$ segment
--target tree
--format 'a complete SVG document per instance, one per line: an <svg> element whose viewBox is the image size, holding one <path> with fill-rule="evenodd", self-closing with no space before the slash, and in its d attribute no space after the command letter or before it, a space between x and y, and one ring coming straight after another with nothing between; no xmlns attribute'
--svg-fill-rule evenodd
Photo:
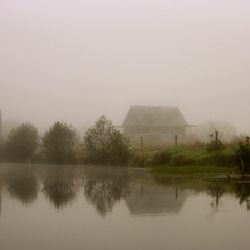
<svg viewBox="0 0 250 250"><path fill-rule="evenodd" d="M51 162L61 164L66 163L70 163L75 162L76 158L76 152L78 144L78 137L75 129L63 122L56 121L54 124L47 132L46 130L44 137L42 138L43 144L45 151L45 155L47 159Z"/></svg>
<svg viewBox="0 0 250 250"><path fill-rule="evenodd" d="M3 161L4 157L4 150L5 150L3 141L0 141L0 161Z"/></svg>
<svg viewBox="0 0 250 250"><path fill-rule="evenodd" d="M243 174L246 172L250 173L250 144L248 140L245 143L241 142L240 141L239 146L237 150L236 151L236 156L240 164L240 169Z"/></svg>
<svg viewBox="0 0 250 250"><path fill-rule="evenodd" d="M101 116L96 122L94 126L87 131L84 137L85 150L87 160L93 163L104 164L123 164L127 163L130 155L130 147L128 139L123 136L120 131L114 128L111 121L106 118L105 116Z"/></svg>
<svg viewBox="0 0 250 250"><path fill-rule="evenodd" d="M5 144L7 154L9 159L11 160L20 161L24 161L31 160L38 146L39 140L38 131L36 127L29 123L23 123L23 124L14 129L11 130L7 138L6 145Z"/></svg>

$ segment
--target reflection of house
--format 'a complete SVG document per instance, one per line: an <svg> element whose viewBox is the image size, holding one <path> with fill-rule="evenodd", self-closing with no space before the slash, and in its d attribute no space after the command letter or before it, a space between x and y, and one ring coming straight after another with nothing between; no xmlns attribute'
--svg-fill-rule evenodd
<svg viewBox="0 0 250 250"><path fill-rule="evenodd" d="M132 215L159 215L169 213L175 213L179 212L183 205L186 199L187 195L184 190L178 190L178 188L166 186L160 186L152 184L136 184L131 187L131 191L129 196L125 199L127 206L129 210Z"/></svg>
<svg viewBox="0 0 250 250"><path fill-rule="evenodd" d="M134 144L138 144L142 143L146 145L159 144L172 144L176 143L176 139L180 143L184 143L191 139L191 135L187 135L191 127L187 123L185 119L179 109L175 107L163 107L141 106L132 106L128 112L122 125L123 130L125 135L129 137L130 141Z"/></svg>

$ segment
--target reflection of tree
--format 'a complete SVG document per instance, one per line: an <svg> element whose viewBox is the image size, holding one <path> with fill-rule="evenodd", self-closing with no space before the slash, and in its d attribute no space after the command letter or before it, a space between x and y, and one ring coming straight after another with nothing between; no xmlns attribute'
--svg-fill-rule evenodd
<svg viewBox="0 0 250 250"><path fill-rule="evenodd" d="M77 181L76 183L75 177L74 170L68 167L64 167L60 166L60 168L58 167L51 169L48 170L44 181L44 187L43 192L44 190L45 195L49 200L56 208L61 208L66 205L70 203L75 199L78 188Z"/></svg>
<svg viewBox="0 0 250 250"><path fill-rule="evenodd" d="M235 183L235 188L236 198L237 196L240 200L240 204L241 204L245 201L247 202L247 206L248 204L248 199L250 196L250 183L237 183L236 185ZM249 209L250 209L250 207L249 206L246 207Z"/></svg>
<svg viewBox="0 0 250 250"><path fill-rule="evenodd" d="M103 216L105 216L112 211L114 204L124 198L129 194L129 179L127 175L123 173L122 175L118 175L111 173L107 169L107 172L97 176L93 175L92 174L91 179L88 175L84 188L84 192L86 197L88 201L94 205L99 213Z"/></svg>
<svg viewBox="0 0 250 250"><path fill-rule="evenodd" d="M9 192L12 197L16 198L26 205L34 201L37 197L39 187L36 176L35 176L34 172L31 168L27 167L23 167L25 168L18 166L20 167L10 169L7 173L6 180L7 184L7 188Z"/></svg>
<svg viewBox="0 0 250 250"><path fill-rule="evenodd" d="M224 183L218 183L215 181L211 183L207 186L207 193L213 197L213 201L211 203L211 217L214 217L217 212L219 212L220 200L220 199L223 195L225 192L225 187Z"/></svg>
<svg viewBox="0 0 250 250"><path fill-rule="evenodd" d="M223 195L225 191L222 185L215 184L213 185L208 185L208 194L210 194L214 199L215 197L215 202L212 202L212 206L216 207L216 209L219 205L220 199Z"/></svg>
<svg viewBox="0 0 250 250"><path fill-rule="evenodd" d="M0 214L1 216L2 208L2 177L0 173Z"/></svg>

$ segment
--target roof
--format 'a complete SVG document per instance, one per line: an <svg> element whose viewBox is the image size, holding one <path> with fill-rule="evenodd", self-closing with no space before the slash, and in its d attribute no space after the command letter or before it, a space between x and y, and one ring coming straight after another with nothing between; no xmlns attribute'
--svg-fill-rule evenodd
<svg viewBox="0 0 250 250"><path fill-rule="evenodd" d="M180 111L177 107L170 107L148 106L131 106L127 114L123 123L122 127L143 126L188 126L188 125L185 119Z"/></svg>

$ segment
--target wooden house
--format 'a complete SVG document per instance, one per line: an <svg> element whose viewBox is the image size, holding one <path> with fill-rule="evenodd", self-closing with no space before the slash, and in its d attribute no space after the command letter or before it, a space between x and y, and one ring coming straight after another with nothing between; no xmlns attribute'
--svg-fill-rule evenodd
<svg viewBox="0 0 250 250"><path fill-rule="evenodd" d="M170 107L148 106L131 106L126 116L122 125L123 131L125 135L129 138L132 144L139 145L143 146L144 145L182 144L190 141L190 136L188 131L192 126L188 125L184 117L180 111L177 107Z"/></svg>

